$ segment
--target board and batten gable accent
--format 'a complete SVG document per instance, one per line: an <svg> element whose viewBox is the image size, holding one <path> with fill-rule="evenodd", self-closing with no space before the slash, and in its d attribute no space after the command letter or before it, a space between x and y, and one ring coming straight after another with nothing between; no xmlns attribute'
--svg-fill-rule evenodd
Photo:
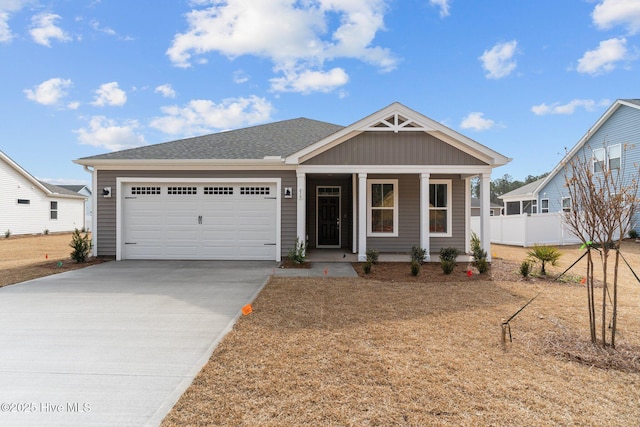
<svg viewBox="0 0 640 427"><path fill-rule="evenodd" d="M294 171L231 171L181 170L177 171L157 170L101 170L97 169L97 189L112 187L112 197L108 198L97 195L97 224L98 256L111 257L116 257L116 226L117 222L116 215L116 199L121 196L117 192L117 178L123 177L134 178L149 178L151 182L153 178L188 179L236 179L281 178L281 188L292 187L295 195L296 191L296 176ZM296 199L281 197L281 256L285 257L295 245L296 229Z"/></svg>
<svg viewBox="0 0 640 427"><path fill-rule="evenodd" d="M591 159L593 150L599 148L621 144L622 148L621 170L623 174L623 181L629 181L638 170L640 163L640 109L622 105L585 141L583 146L576 152L570 161L576 159ZM549 212L558 212L562 210L561 199L568 196L565 186L565 176L568 166L564 166L561 170L552 177L538 192L538 206L541 206L541 199L549 199Z"/></svg>
<svg viewBox="0 0 640 427"><path fill-rule="evenodd" d="M484 162L433 136L423 132L382 132L368 131L360 134L304 162L303 165L487 165Z"/></svg>
<svg viewBox="0 0 640 427"><path fill-rule="evenodd" d="M398 179L398 196L399 228L397 237L367 237L367 248L373 248L382 253L410 253L412 246L420 246L420 175L410 174L389 175L385 174L370 174L367 179ZM429 179L450 179L452 183L452 237L430 237L430 253L437 253L442 247L454 247L464 252L465 248L465 180L456 175L434 174Z"/></svg>

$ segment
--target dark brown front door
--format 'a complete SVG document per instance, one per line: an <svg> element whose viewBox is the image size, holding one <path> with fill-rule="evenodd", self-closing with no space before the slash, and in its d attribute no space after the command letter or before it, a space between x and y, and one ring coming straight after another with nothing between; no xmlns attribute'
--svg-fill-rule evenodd
<svg viewBox="0 0 640 427"><path fill-rule="evenodd" d="M340 217L340 195L318 195L318 231L317 246L340 246L340 227L339 223Z"/></svg>

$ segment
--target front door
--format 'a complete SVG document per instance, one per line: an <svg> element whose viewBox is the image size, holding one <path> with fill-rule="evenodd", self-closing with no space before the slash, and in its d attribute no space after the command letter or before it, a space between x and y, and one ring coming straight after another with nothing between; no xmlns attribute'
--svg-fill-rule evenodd
<svg viewBox="0 0 640 427"><path fill-rule="evenodd" d="M340 247L340 187L317 187L317 247Z"/></svg>

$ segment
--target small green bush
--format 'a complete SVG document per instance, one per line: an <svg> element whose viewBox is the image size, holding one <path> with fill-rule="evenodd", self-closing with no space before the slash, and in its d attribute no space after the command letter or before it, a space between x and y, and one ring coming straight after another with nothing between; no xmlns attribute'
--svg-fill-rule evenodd
<svg viewBox="0 0 640 427"><path fill-rule="evenodd" d="M411 258L412 262L416 261L421 264L424 262L426 254L426 249L417 246L413 246L411 252Z"/></svg>
<svg viewBox="0 0 640 427"><path fill-rule="evenodd" d="M303 242L301 242L297 236L295 242L295 247L289 251L288 255L288 259L295 264L303 264L306 259L306 247Z"/></svg>
<svg viewBox="0 0 640 427"><path fill-rule="evenodd" d="M486 257L478 259L475 263L475 265L478 270L480 274L482 274L486 273L489 269L490 265L486 258Z"/></svg>
<svg viewBox="0 0 640 427"><path fill-rule="evenodd" d="M76 261L77 263L86 262L90 255L90 252L92 247L92 243L86 231L83 234L76 228L72 236L72 240L70 246L73 250L70 255L72 259Z"/></svg>
<svg viewBox="0 0 640 427"><path fill-rule="evenodd" d="M11 235L11 231L9 229L5 232L4 236L5 234L5 238L9 238Z"/></svg>
<svg viewBox="0 0 640 427"><path fill-rule="evenodd" d="M630 229L628 233L629 238L635 239L638 238L638 232L634 229Z"/></svg>
<svg viewBox="0 0 640 427"><path fill-rule="evenodd" d="M421 264L418 260L412 260L411 265L411 272L412 276L416 276L418 275L420 270Z"/></svg>
<svg viewBox="0 0 640 427"><path fill-rule="evenodd" d="M448 275L448 274L452 273L456 265L456 259L460 252L455 248L449 247L447 248L441 248L439 254L441 267L444 273Z"/></svg>
<svg viewBox="0 0 640 427"><path fill-rule="evenodd" d="M43 233L44 235L48 235L49 234L49 230L48 229L44 229Z"/></svg>
<svg viewBox="0 0 640 427"><path fill-rule="evenodd" d="M363 266L363 270L365 274L369 274L371 271L372 266L372 262L368 261L366 261Z"/></svg>
<svg viewBox="0 0 640 427"><path fill-rule="evenodd" d="M371 262L372 264L376 264L378 263L379 251L376 249L371 248L366 251L366 256L367 262Z"/></svg>
<svg viewBox="0 0 640 427"><path fill-rule="evenodd" d="M541 262L541 268L540 275L546 275L546 268L545 270L546 263L550 263L553 266L557 265L558 260L562 254L557 248L551 246L543 245L539 245L535 244L533 248L528 252L528 256L535 262Z"/></svg>
<svg viewBox="0 0 640 427"><path fill-rule="evenodd" d="M489 264L487 260L487 252L482 248L480 240L476 233L472 231L471 236L471 247L473 259L473 263L480 273L482 274L487 272L489 268Z"/></svg>
<svg viewBox="0 0 640 427"><path fill-rule="evenodd" d="M521 263L520 267L519 272L523 277L523 278L527 278L531 272L532 266L530 261L529 260L525 260Z"/></svg>

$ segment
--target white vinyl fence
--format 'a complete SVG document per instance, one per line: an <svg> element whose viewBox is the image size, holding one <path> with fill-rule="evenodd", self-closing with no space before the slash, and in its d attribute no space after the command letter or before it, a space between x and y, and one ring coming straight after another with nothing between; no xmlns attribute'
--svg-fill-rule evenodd
<svg viewBox="0 0 640 427"><path fill-rule="evenodd" d="M490 227L491 243L528 247L538 244L555 245L568 245L581 243L580 239L571 233L565 224L562 213L544 213L546 214L495 216L490 217ZM471 217L471 229L480 237L480 217Z"/></svg>

